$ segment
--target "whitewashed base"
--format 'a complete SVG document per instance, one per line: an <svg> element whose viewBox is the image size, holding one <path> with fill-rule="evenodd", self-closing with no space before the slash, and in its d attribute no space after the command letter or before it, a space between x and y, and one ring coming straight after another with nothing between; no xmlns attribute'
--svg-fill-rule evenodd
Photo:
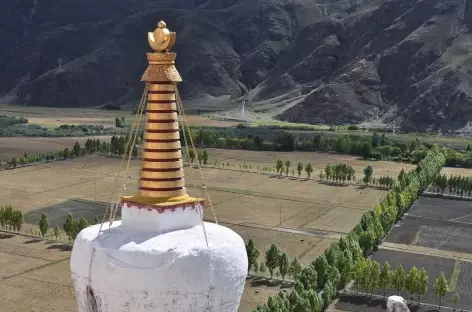
<svg viewBox="0 0 472 312"><path fill-rule="evenodd" d="M190 228L165 232L145 230L141 231L134 227L122 225L121 222L114 222L108 235L108 223L102 228L106 230L97 240L99 225L89 227L80 232L75 242L71 258L71 269L77 297L79 312L96 312L181 311L195 311L236 312L242 295L248 266L244 242L239 235L227 228L211 223L205 223L210 249L210 254L206 245L201 223ZM174 211L164 214L177 214L177 220L179 213Z"/></svg>

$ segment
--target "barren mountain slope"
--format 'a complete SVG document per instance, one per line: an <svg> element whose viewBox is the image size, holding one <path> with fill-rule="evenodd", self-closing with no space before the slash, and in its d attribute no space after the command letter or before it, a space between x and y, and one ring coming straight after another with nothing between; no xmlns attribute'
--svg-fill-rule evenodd
<svg viewBox="0 0 472 312"><path fill-rule="evenodd" d="M234 99L246 94L254 107L285 94L284 99L297 98L277 117L284 120L314 123L356 123L380 119L387 123L394 121L408 129L451 130L467 126L472 115L472 0L370 0L336 0L324 2L320 0L114 0L24 0L0 4L0 85L0 101L31 105L77 107L102 105L106 103L135 104L143 89L139 79L146 66L145 52L149 52L146 40L146 31L152 31L159 19L166 20L170 28L178 33L178 68L185 81L180 88L184 98L193 99L206 95L216 96L229 95Z"/></svg>

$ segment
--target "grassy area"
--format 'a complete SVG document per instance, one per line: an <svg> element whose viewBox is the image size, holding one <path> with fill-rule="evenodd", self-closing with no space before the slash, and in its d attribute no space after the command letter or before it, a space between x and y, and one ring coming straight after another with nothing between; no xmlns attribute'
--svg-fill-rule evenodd
<svg viewBox="0 0 472 312"><path fill-rule="evenodd" d="M250 127L266 127L271 128L275 127L280 129L291 130L297 130L295 129L304 130L317 130L315 131L329 130L332 128L341 130L342 129L347 129L347 126L338 126L334 127L327 125L316 125L300 123L295 123L273 120L269 121L260 121L252 122L247 125Z"/></svg>

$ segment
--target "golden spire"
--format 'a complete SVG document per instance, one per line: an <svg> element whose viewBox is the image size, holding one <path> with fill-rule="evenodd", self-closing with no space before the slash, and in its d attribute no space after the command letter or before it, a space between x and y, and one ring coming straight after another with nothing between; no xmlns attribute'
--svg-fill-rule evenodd
<svg viewBox="0 0 472 312"><path fill-rule="evenodd" d="M186 193L178 122L176 96L176 84L182 80L174 65L176 54L168 51L174 46L176 39L176 33L168 31L165 22L161 21L155 31L148 33L148 41L150 46L155 52L146 54L149 64L141 80L149 83L149 90L147 95L146 120L144 132L144 137L139 184L137 195L132 197L123 197L121 201L129 201L140 204L153 204L161 206L199 201L195 198L190 198Z"/></svg>

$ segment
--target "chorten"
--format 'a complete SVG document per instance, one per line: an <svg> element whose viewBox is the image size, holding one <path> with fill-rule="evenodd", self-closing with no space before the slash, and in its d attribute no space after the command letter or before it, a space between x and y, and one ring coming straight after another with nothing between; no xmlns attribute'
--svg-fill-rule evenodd
<svg viewBox="0 0 472 312"><path fill-rule="evenodd" d="M243 291L248 265L244 243L240 236L228 228L212 223L202 222L204 199L191 197L186 192L177 114L176 84L182 80L174 65L177 54L170 52L175 43L176 34L168 30L162 20L155 31L148 34L148 41L154 52L146 54L149 64L141 80L148 84L145 129L139 184L136 196L121 197L122 220L91 226L81 231L75 241L71 258L71 268L79 312L172 311L221 311L236 312Z"/></svg>

